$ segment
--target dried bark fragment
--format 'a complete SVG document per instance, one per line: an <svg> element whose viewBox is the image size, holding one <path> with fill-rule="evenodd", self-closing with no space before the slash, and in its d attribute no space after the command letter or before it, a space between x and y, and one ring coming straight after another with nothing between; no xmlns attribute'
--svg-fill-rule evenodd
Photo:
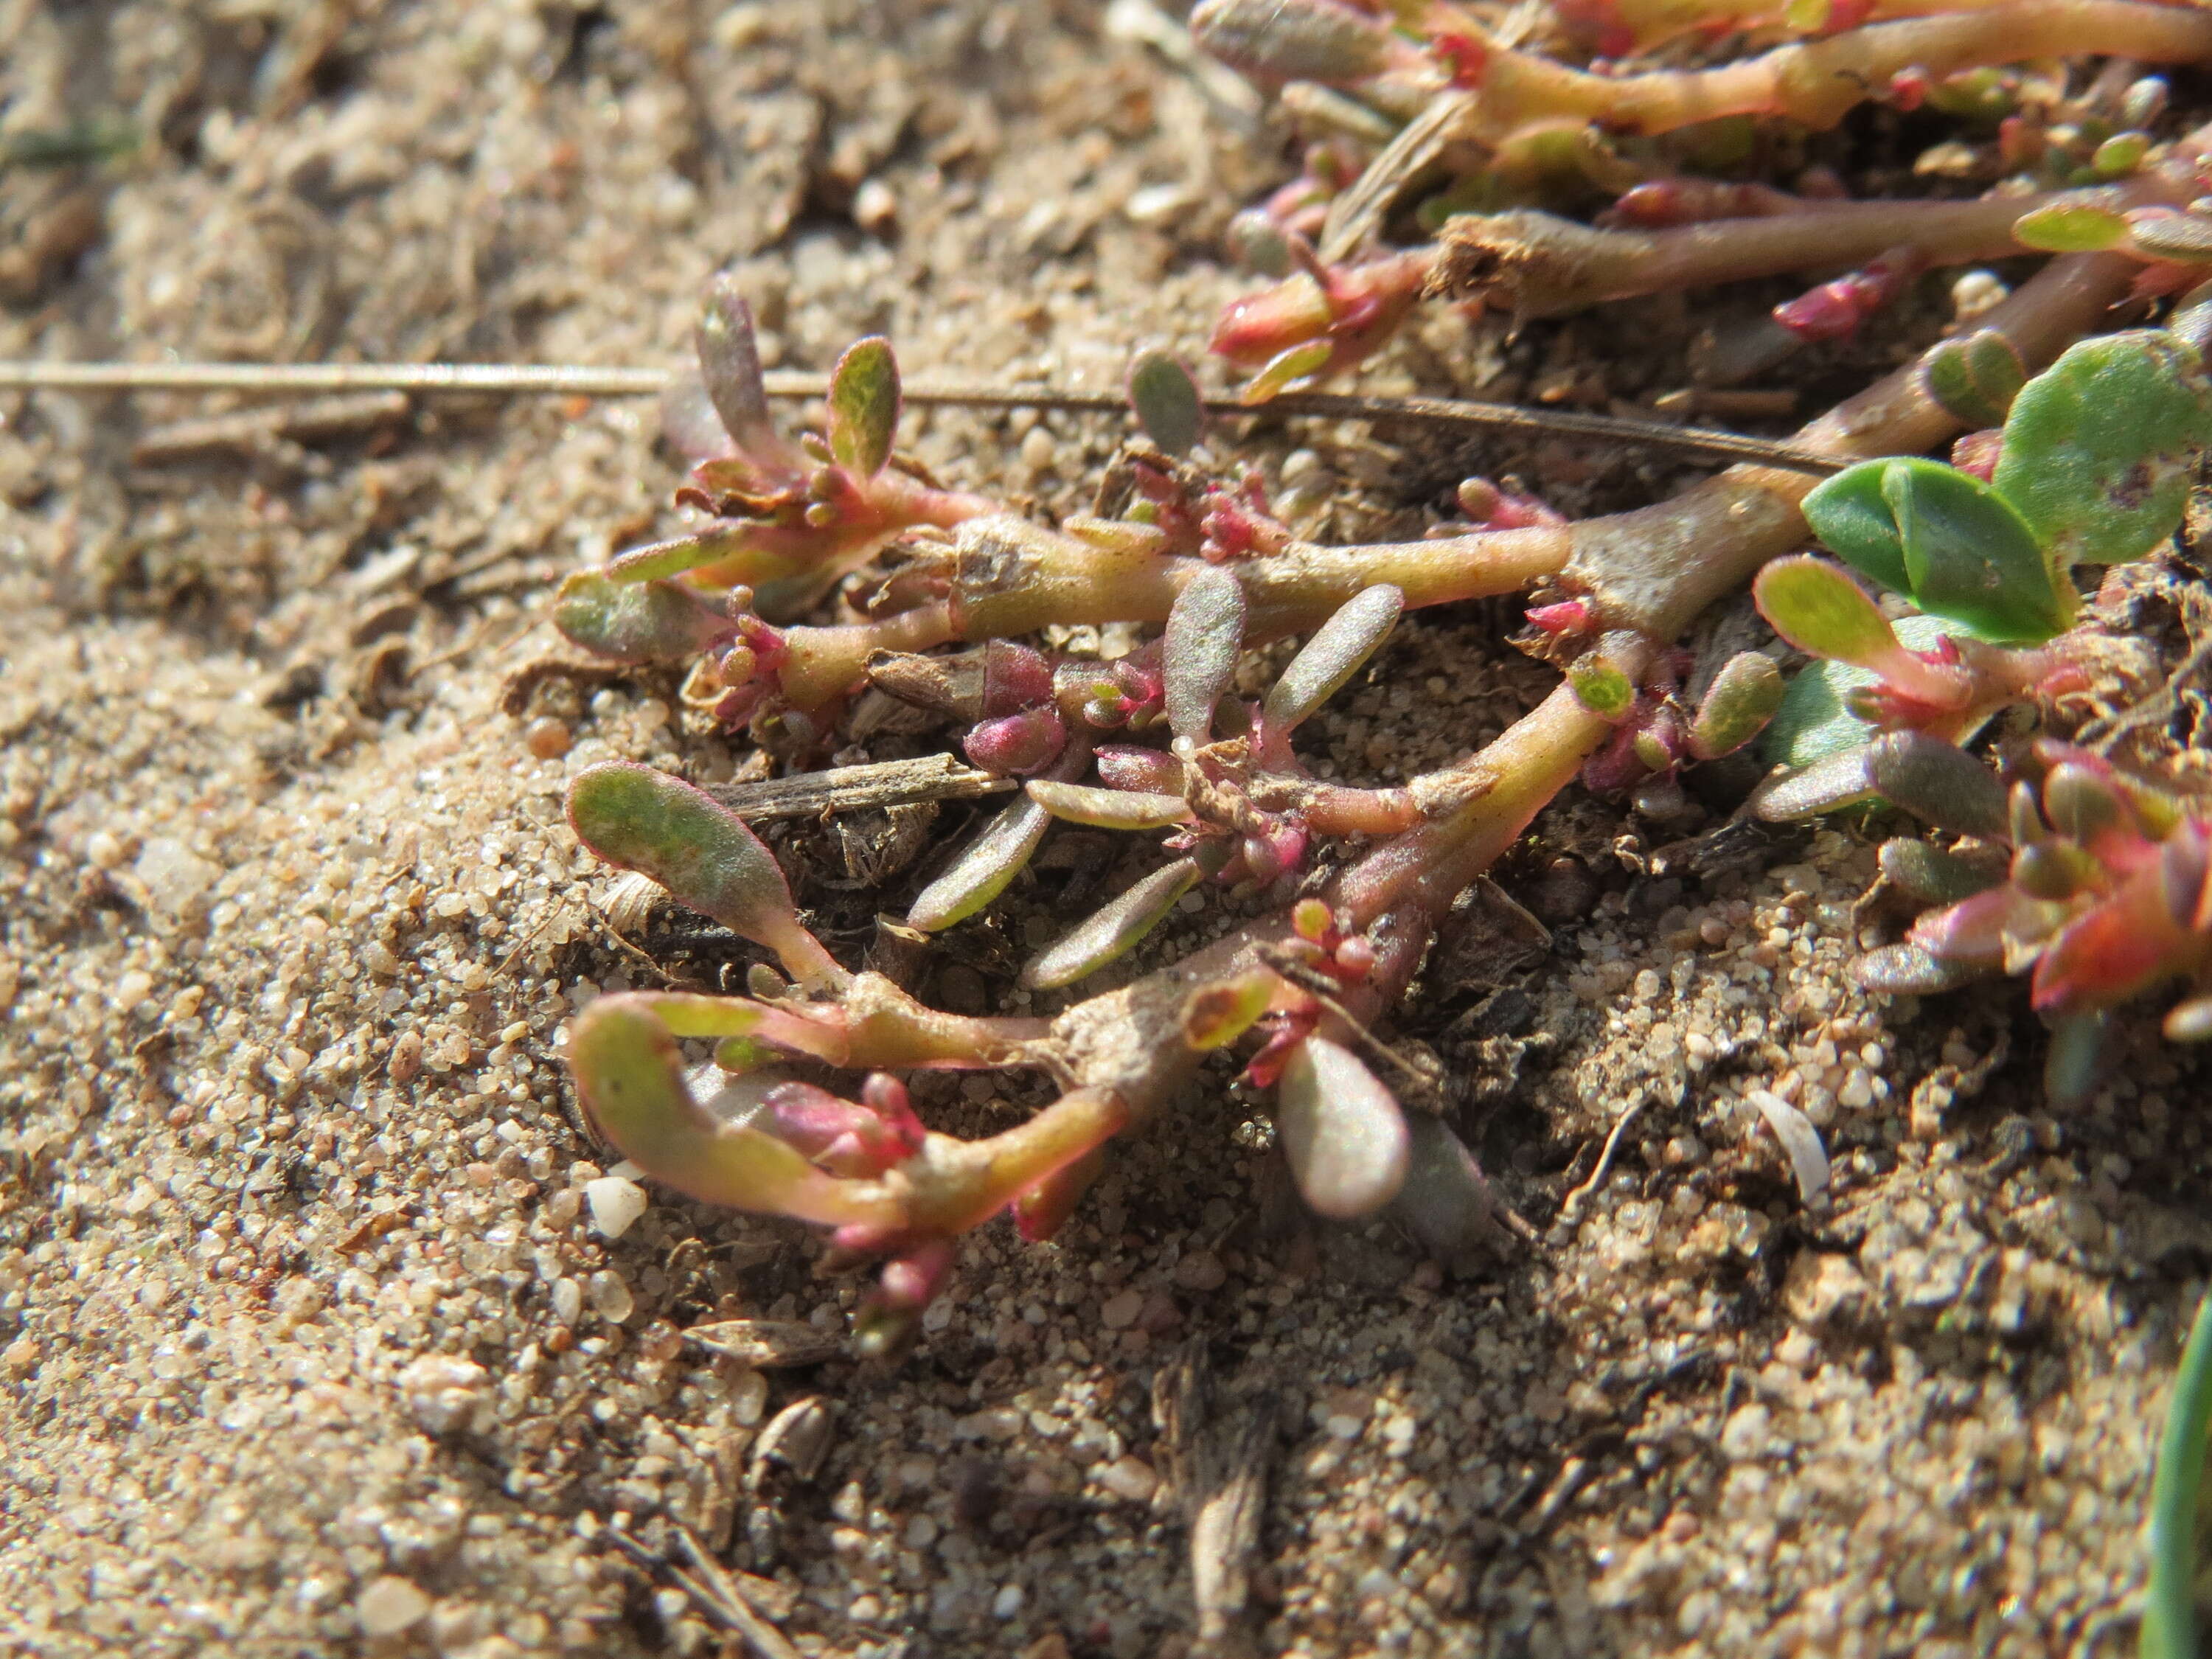
<svg viewBox="0 0 2212 1659"><path fill-rule="evenodd" d="M1257 1651L1247 1620L1275 1437L1275 1399L1265 1392L1232 1399L1218 1392L1202 1336L1185 1346L1158 1373L1153 1383L1153 1412L1168 1453L1168 1478L1186 1517L1197 1621L1195 1652L1229 1659Z"/></svg>
<svg viewBox="0 0 2212 1659"><path fill-rule="evenodd" d="M841 1333L822 1331L810 1324L794 1321L737 1319L691 1326L683 1334L700 1346L755 1369L764 1370L795 1367L815 1364L839 1356L845 1346Z"/></svg>

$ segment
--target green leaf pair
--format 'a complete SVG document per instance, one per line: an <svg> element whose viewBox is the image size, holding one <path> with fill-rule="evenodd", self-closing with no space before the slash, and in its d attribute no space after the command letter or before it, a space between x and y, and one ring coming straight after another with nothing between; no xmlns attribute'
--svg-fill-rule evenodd
<svg viewBox="0 0 2212 1659"><path fill-rule="evenodd" d="M1826 544L1854 568L1891 590L1907 595L1923 611L1958 623L1984 639L2009 643L2040 642L2063 630L2071 608L2032 528L2004 495L1971 475L1923 458L1900 458L1860 464L1819 486L1805 501L1806 518ZM1825 655L1854 658L1815 646Z"/></svg>
<svg viewBox="0 0 2212 1659"><path fill-rule="evenodd" d="M2212 441L2212 386L2193 349L2163 331L2132 331L2079 343L2011 398L2000 459L1991 483L1923 458L1897 458L1861 463L1820 485L1805 499L1805 517L1825 544L1858 571L1981 638L2002 644L2040 643L2068 627L2076 602L2065 574L2075 562L2115 562L2139 557L2178 526L2194 456ZM1930 385L1992 407L2007 394L2001 353L1967 343L1930 362Z"/></svg>

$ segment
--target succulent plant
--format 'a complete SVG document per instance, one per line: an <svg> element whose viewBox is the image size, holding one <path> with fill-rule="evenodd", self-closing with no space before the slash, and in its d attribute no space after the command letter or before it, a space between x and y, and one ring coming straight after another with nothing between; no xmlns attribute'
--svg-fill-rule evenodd
<svg viewBox="0 0 2212 1659"><path fill-rule="evenodd" d="M2179 1042L2212 1040L2212 821L2157 787L2125 775L2094 753L2045 739L2036 744L2027 770L2007 793L1996 773L1934 739L1904 732L1880 740L1868 766L1878 790L1942 827L1972 836L1980 859L1966 859L1908 841L1884 848L1882 870L1898 887L1942 907L1922 915L1904 941L1862 957L1856 972L1869 989L1923 994L1950 989L1990 973L2030 974L2033 1006L2057 1029L2047 1074L2051 1096L2062 1104L2081 1099L2100 1079L2099 1050L2114 1009L2163 983L2182 981L2188 992L2166 1017L2165 1036Z"/></svg>
<svg viewBox="0 0 2212 1659"><path fill-rule="evenodd" d="M789 445L769 426L744 309L726 288L709 295L699 394L671 405L671 428L700 459L684 498L715 522L571 580L556 615L576 643L625 661L696 661L689 699L803 765L830 748L848 697L871 685L949 720L969 762L1021 787L913 902L905 921L923 934L961 926L1007 890L1056 822L1166 835L1166 860L1030 960L1022 979L1045 1002L1135 951L1205 883L1241 890L1257 914L1048 1016L947 1014L838 959L805 925L770 854L733 813L682 782L614 763L577 778L570 811L580 839L769 952L743 997L638 992L599 999L572 1026L569 1060L592 1121L650 1174L696 1196L828 1226L837 1255L886 1261L860 1324L870 1349L896 1347L949 1268L957 1236L1006 1211L1026 1237L1048 1237L1095 1177L1115 1136L1142 1127L1202 1065L1240 1054L1298 1192L1324 1217L1392 1215L1443 1249L1491 1208L1479 1170L1445 1121L1406 1107L1388 1019L1450 904L1571 781L1661 803L1680 769L1764 740L1795 766L1759 796L1771 816L1887 797L1970 841L1884 851L1892 884L1939 903L1901 950L1869 959L1869 983L1926 989L2033 962L2036 1004L2058 1023L2058 1092L2079 1093L2109 1010L2163 979L2191 986L2172 1034L2207 1029L2206 822L2080 750L2040 749L2009 798L1961 744L2008 704L2042 707L2078 679L2076 564L2138 558L2172 532L2212 413L2191 339L2144 330L2073 344L2111 302L2189 264L2184 226L2204 145L2000 125L1994 154L2035 157L2034 191L1968 203L1871 204L1698 180L1686 165L1732 113L1827 126L1869 95L1932 103L1991 124L2027 120L2004 65L2091 49L2154 63L2212 55L2212 19L2122 0L2066 9L2005 0L1968 9L1611 0L1565 14L1586 40L1622 51L1682 33L1758 26L1789 41L1714 68L1594 74L1495 40L1456 6L1335 0L1206 0L1191 20L1200 42L1279 90L1310 133L1302 176L1237 222L1239 247L1278 284L1233 307L1214 339L1262 397L1358 362L1428 293L1527 316L1747 275L1846 268L1771 322L1790 343L1848 332L1924 266L2008 252L2119 216L2126 236L2057 260L1954 338L1803 428L1796 449L1844 464L1833 478L1739 465L1654 505L1578 522L1476 479L1460 492L1467 521L1413 541L1337 547L1306 539L1273 512L1259 475L1221 465L1194 378L1164 350L1139 354L1127 390L1148 442L1124 451L1092 512L1053 526L931 483L893 454L898 380L888 345L863 340L840 363L823 434ZM1314 776L1295 750L1297 730L1382 648L1405 610L1508 593L1529 597L1530 642L1565 682L1472 759L1371 788ZM1056 1097L1012 1127L970 1143L932 1130L911 1106L901 1074L931 1067L1037 1073ZM1772 653L1737 649L1698 673L1676 643L1702 611L1751 580L1776 630L1820 660L1786 690ZM1382 227L1441 170L1445 183L1416 216L1435 242L1380 250ZM1249 649L1293 635L1304 641L1262 696L1238 694ZM745 1079L779 1058L854 1075L854 1085ZM1612 224L1584 227L1547 210L1597 191L1620 198ZM1112 656L1071 641L1108 624L1139 643ZM860 621L804 619L836 582ZM1844 564L1801 556L1810 528ZM1921 455L1966 430L1950 467Z"/></svg>

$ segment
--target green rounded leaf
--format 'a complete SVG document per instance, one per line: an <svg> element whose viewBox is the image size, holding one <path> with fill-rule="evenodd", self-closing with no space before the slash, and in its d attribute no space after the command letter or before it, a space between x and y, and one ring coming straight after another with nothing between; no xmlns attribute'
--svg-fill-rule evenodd
<svg viewBox="0 0 2212 1659"><path fill-rule="evenodd" d="M2134 220L2130 240L2135 250L2148 258L2188 264L2212 264L2212 218L2198 214L2162 213Z"/></svg>
<svg viewBox="0 0 2212 1659"><path fill-rule="evenodd" d="M602 570L580 572L565 580L556 599L553 620L559 631L573 643L598 656L624 663L678 662L729 636L732 630L727 617L694 591L666 580L618 580Z"/></svg>
<svg viewBox="0 0 2212 1659"><path fill-rule="evenodd" d="M1909 896L1929 905L1953 905L1997 884L2002 877L1916 838L1898 836L1885 842L1877 852L1877 867L1881 876Z"/></svg>
<svg viewBox="0 0 2212 1659"><path fill-rule="evenodd" d="M1710 760L1731 752L1753 740L1773 717L1784 701L1787 687L1773 660L1762 653L1747 651L1731 658L1714 677L1691 725L1688 739L1691 754L1699 760Z"/></svg>
<svg viewBox="0 0 2212 1659"><path fill-rule="evenodd" d="M2074 562L2116 562L2140 556L2173 532L2180 521L2194 461L2212 439L2212 386L2195 350L2164 331L2136 330L2079 343L2021 390L2004 427L2003 450L1992 482L2060 566Z"/></svg>
<svg viewBox="0 0 2212 1659"><path fill-rule="evenodd" d="M1759 738L1759 752L1767 764L1802 769L1829 757L1864 748L1873 732L1870 727L1850 711L1847 701L1851 691L1879 684L1877 675L1836 661L1814 661L1790 680L1779 708ZM1899 619L1893 630L1900 643L1915 651L1929 651L1952 629L1938 618L1916 616Z"/></svg>
<svg viewBox="0 0 2212 1659"><path fill-rule="evenodd" d="M2069 620L2071 592L2060 593L2034 532L1999 492L1966 472L1924 460L1900 459L1885 464L1881 490L1899 526L1911 599L1922 611L1958 622L1984 637L2001 643L2040 642L2063 630Z"/></svg>
<svg viewBox="0 0 2212 1659"><path fill-rule="evenodd" d="M2130 227L2126 219L2118 210L2082 200L2060 200L2028 212L2014 223L2013 235L2022 246L2047 252L2097 252L2117 246L2127 237Z"/></svg>
<svg viewBox="0 0 2212 1659"><path fill-rule="evenodd" d="M576 777L570 787L567 811L578 837L599 857L620 868L641 871L667 889L678 900L777 954L795 977L811 983L840 972L817 940L799 924L788 885L774 856L736 813L679 779L634 763L611 762L592 767Z"/></svg>
<svg viewBox="0 0 2212 1659"><path fill-rule="evenodd" d="M1176 737L1200 745L1209 741L1216 705L1232 681L1245 627L1247 604L1242 584L1230 570L1220 565L1205 565L1183 584L1169 612L1162 642L1162 669L1165 709L1171 730Z"/></svg>
<svg viewBox="0 0 2212 1659"><path fill-rule="evenodd" d="M1053 820L1051 813L1025 797L1002 811L945 871L917 896L908 915L908 925L925 933L940 931L986 908L1029 861Z"/></svg>
<svg viewBox="0 0 2212 1659"><path fill-rule="evenodd" d="M1127 398L1139 422L1151 442L1170 455L1181 456L1196 444L1205 420L1202 397L1195 380L1178 358L1159 349L1146 349L1133 357L1127 376Z"/></svg>
<svg viewBox="0 0 2212 1659"><path fill-rule="evenodd" d="M1754 791L1748 803L1754 816L1765 822L1789 822L1859 805L1875 798L1865 772L1865 750L1863 744L1827 754L1800 769L1772 775ZM1857 728L1863 738L1867 728L1862 724Z"/></svg>
<svg viewBox="0 0 2212 1659"><path fill-rule="evenodd" d="M1135 830L1152 830L1189 822L1194 815L1188 801L1179 794L1120 789L1040 779L1025 785L1029 798L1054 817L1092 827Z"/></svg>
<svg viewBox="0 0 2212 1659"><path fill-rule="evenodd" d="M1879 673L1897 659L1902 650L1890 624L1859 585L1836 566L1808 556L1773 561L1762 568L1753 585L1754 600L1763 617L1790 643L1814 656L1837 660Z"/></svg>
<svg viewBox="0 0 2212 1659"><path fill-rule="evenodd" d="M1286 348L1268 361L1238 393L1240 402L1249 406L1265 403L1304 380L1322 372L1328 364L1335 350L1334 342L1326 337L1309 340Z"/></svg>
<svg viewBox="0 0 2212 1659"><path fill-rule="evenodd" d="M900 376L890 343L880 337L869 337L850 346L841 358L832 375L828 398L828 436L833 455L840 464L864 479L881 471L890 455L901 406Z"/></svg>
<svg viewBox="0 0 2212 1659"><path fill-rule="evenodd" d="M1893 995L1930 995L1957 989L1984 975L1987 970L1981 965L1936 956L1919 945L1902 943L1875 949L1852 963L1852 975L1866 990Z"/></svg>
<svg viewBox="0 0 2212 1659"><path fill-rule="evenodd" d="M1616 722L1626 718L1635 702L1635 686L1615 663L1595 654L1581 659L1568 669L1567 679L1575 694L1584 708L1607 720Z"/></svg>
<svg viewBox="0 0 2212 1659"><path fill-rule="evenodd" d="M1404 607L1403 592L1389 584L1378 584L1362 590L1338 608L1297 653L1267 693L1262 706L1262 720L1273 732L1286 732L1300 724L1346 684L1393 631Z"/></svg>
<svg viewBox="0 0 2212 1659"><path fill-rule="evenodd" d="M1884 734L1869 744L1865 763L1868 779L1885 798L1936 827L1958 834L1994 839L2005 835L2008 815L2005 788L1995 772L1985 763L1954 745L1919 732L1900 731Z"/></svg>
<svg viewBox="0 0 2212 1659"><path fill-rule="evenodd" d="M1228 1045L1249 1029L1268 1008L1281 981L1271 971L1261 969L1196 987L1186 998L1179 1018L1184 1040L1194 1050L1208 1051Z"/></svg>
<svg viewBox="0 0 2212 1659"><path fill-rule="evenodd" d="M729 277L719 275L710 282L694 337L703 387L724 427L742 453L758 458L784 452L771 421L750 308Z"/></svg>

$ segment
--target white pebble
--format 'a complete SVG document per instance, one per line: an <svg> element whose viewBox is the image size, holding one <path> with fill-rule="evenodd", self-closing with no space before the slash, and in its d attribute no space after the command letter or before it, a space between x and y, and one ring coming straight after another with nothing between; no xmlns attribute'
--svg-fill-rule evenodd
<svg viewBox="0 0 2212 1659"><path fill-rule="evenodd" d="M150 975L142 970L132 970L124 974L117 982L111 994L112 1003L118 1013L127 1014L144 1001L152 990L153 981Z"/></svg>
<svg viewBox="0 0 2212 1659"><path fill-rule="evenodd" d="M649 1202L643 1188L632 1181L611 1175L587 1182L583 1188L595 1231L609 1240L619 1239L644 1213Z"/></svg>
<svg viewBox="0 0 2212 1659"><path fill-rule="evenodd" d="M769 1394L769 1386L766 1377L757 1370L749 1370L740 1375L732 1385L731 1413L738 1425L750 1427L762 1421Z"/></svg>
<svg viewBox="0 0 2212 1659"><path fill-rule="evenodd" d="M484 1368L468 1359L452 1355L426 1354L410 1363L397 1379L411 1415L428 1433L444 1434L467 1425L481 1402L490 1376Z"/></svg>
<svg viewBox="0 0 2212 1659"><path fill-rule="evenodd" d="M1018 1583L1008 1583L1000 1589L994 1600L992 1608L994 1617L1002 1620L1012 1620L1019 1613L1025 1598L1023 1587Z"/></svg>

